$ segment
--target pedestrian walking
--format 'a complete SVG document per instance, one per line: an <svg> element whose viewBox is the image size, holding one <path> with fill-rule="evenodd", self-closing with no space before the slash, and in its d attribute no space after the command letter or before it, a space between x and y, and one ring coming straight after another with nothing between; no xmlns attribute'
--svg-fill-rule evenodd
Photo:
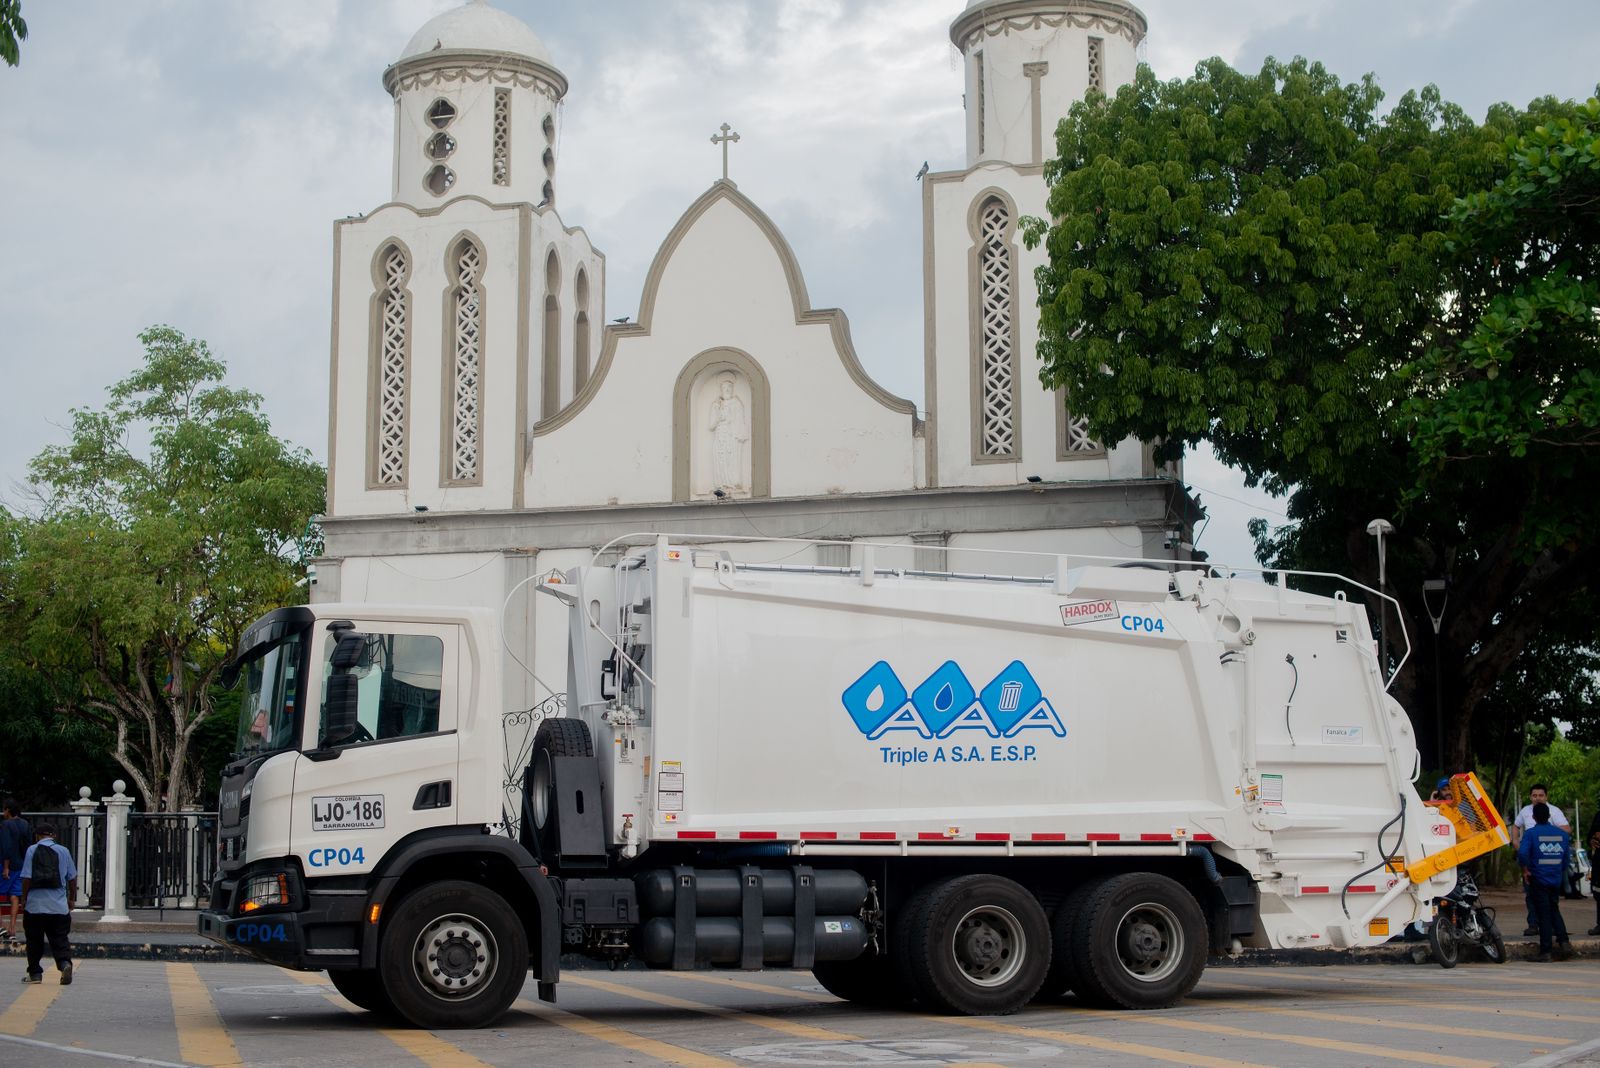
<svg viewBox="0 0 1600 1068"><path fill-rule="evenodd" d="M1511 827L1512 847L1519 850L1523 835L1534 826L1532 812L1535 804L1546 804L1549 810L1551 825L1570 832L1571 828L1567 818L1559 807L1548 804L1548 790L1544 784L1536 784L1530 788L1530 802L1519 811ZM1527 922L1523 934L1528 937L1538 934L1537 919L1529 885L1525 881L1524 892L1527 914Z"/></svg>
<svg viewBox="0 0 1600 1068"><path fill-rule="evenodd" d="M26 940L27 970L22 983L41 983L43 971L41 963L47 942L60 974L60 985L70 985L73 975L69 937L71 917L70 902L76 895L77 870L69 852L55 842L55 828L42 824L37 828L35 844L28 849L22 864L23 920Z"/></svg>
<svg viewBox="0 0 1600 1068"><path fill-rule="evenodd" d="M22 902L21 871L25 853L32 840L32 831L27 821L22 818L14 799L6 799L0 809L0 875L0 915L3 919L0 929L0 940L15 940L18 920Z"/></svg>
<svg viewBox="0 0 1600 1068"><path fill-rule="evenodd" d="M1518 849L1518 859L1523 869L1525 885L1530 887L1537 923L1540 962L1551 962L1553 951L1560 960L1571 956L1570 942L1560 908L1563 881L1571 847L1571 836L1567 831L1550 823L1550 807L1541 801L1532 805L1534 826L1522 836Z"/></svg>

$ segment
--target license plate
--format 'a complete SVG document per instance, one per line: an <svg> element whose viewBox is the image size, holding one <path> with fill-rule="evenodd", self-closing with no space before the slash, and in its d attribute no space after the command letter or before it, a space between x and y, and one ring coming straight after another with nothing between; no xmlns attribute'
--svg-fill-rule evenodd
<svg viewBox="0 0 1600 1068"><path fill-rule="evenodd" d="M312 831L338 831L384 827L384 795L341 795L335 796L312 797Z"/></svg>

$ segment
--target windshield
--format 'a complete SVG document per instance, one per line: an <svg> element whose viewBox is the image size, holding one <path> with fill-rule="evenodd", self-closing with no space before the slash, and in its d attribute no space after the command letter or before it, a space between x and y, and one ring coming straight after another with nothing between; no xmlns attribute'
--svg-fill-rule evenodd
<svg viewBox="0 0 1600 1068"><path fill-rule="evenodd" d="M297 742L302 634L295 633L248 663L244 670L244 692L235 751L237 757L246 757L293 748Z"/></svg>

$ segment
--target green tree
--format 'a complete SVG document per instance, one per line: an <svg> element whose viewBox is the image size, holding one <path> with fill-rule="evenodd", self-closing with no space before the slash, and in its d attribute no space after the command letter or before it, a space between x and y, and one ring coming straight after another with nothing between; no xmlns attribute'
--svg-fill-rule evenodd
<svg viewBox="0 0 1600 1068"><path fill-rule="evenodd" d="M8 66L16 67L20 59L19 43L27 38L28 33L27 26L21 15L21 0L0 0L0 60L4 60Z"/></svg>
<svg viewBox="0 0 1600 1068"><path fill-rule="evenodd" d="M1252 484L1289 495L1287 529L1255 529L1262 564L1340 571L1377 586L1375 551L1364 525L1380 515L1397 523L1386 570L1415 649L1395 687L1431 739L1435 699L1445 712L1444 765L1466 767L1473 758L1472 726L1487 700L1563 606L1584 601L1600 574L1577 535L1600 522L1600 508L1584 474L1596 469L1595 229L1600 210L1596 105L1540 100L1524 112L1498 105L1480 126L1431 89L1405 95L1386 116L1373 78L1346 85L1316 63L1268 61L1254 77L1209 60L1189 79L1160 83L1146 67L1115 96L1078 103L1057 130L1058 158L1048 166L1050 223L1029 221L1028 240L1045 240L1049 262L1039 270L1042 381L1065 389L1098 436L1160 439L1169 455L1206 440ZM1436 651L1420 584L1439 577L1452 586Z"/></svg>
<svg viewBox="0 0 1600 1068"><path fill-rule="evenodd" d="M70 694L61 711L88 715L112 734L111 752L149 808L176 810L192 803L204 777L192 758L198 733L214 711L212 684L245 625L270 608L295 600L308 517L323 508L324 472L307 453L274 437L256 395L222 385L225 369L204 344L165 326L143 332L144 366L111 388L105 409L72 411L71 443L43 451L31 464L31 480L42 500L38 516L10 519L4 573L12 623L35 666Z"/></svg>

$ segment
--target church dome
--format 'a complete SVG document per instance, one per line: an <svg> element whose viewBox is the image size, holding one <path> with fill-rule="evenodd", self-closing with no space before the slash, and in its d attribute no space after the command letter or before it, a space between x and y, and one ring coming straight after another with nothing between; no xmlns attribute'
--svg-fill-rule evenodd
<svg viewBox="0 0 1600 1068"><path fill-rule="evenodd" d="M531 28L514 16L490 6L482 0L472 0L462 6L446 11L424 24L411 39L399 58L400 62L438 50L511 53L554 66L549 50Z"/></svg>

